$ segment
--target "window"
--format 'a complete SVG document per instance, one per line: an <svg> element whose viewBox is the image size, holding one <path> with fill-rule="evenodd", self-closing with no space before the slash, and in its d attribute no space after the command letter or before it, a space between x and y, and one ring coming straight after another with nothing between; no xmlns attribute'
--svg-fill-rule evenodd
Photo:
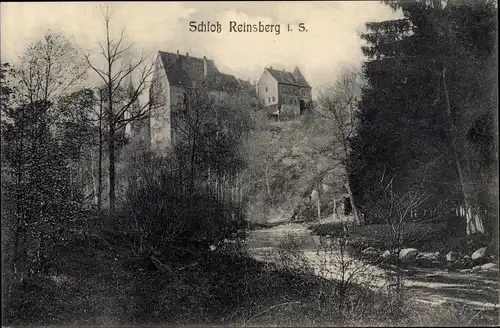
<svg viewBox="0 0 500 328"><path fill-rule="evenodd" d="M266 85L265 91L267 92L268 91L268 87Z"/></svg>
<svg viewBox="0 0 500 328"><path fill-rule="evenodd" d="M272 102L271 101L271 97L268 97L268 103Z"/></svg>
<svg viewBox="0 0 500 328"><path fill-rule="evenodd" d="M272 97L273 102L275 102L275 96Z"/></svg>

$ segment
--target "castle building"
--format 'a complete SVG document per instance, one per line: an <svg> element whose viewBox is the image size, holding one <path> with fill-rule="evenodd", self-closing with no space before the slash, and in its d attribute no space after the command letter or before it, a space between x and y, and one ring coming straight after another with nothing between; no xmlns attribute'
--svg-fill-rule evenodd
<svg viewBox="0 0 500 328"><path fill-rule="evenodd" d="M153 77L152 85L150 89L150 97L151 101L154 105L149 119L151 138L151 147L153 150L171 147L175 144L178 132L176 129L176 122L181 106L190 90L199 88L202 86L207 87L210 94L217 95L233 92L238 88L238 81L234 76L222 73L218 69L213 60L207 59L206 57L200 58L182 54L159 51L155 64L155 71Z"/></svg>
<svg viewBox="0 0 500 328"><path fill-rule="evenodd" d="M297 118L305 112L312 109L312 102L311 87L306 80L297 66L292 73L284 71L276 70L271 67L265 68L257 84L257 94L263 105L266 111L269 115L274 116L278 119L285 118Z"/></svg>

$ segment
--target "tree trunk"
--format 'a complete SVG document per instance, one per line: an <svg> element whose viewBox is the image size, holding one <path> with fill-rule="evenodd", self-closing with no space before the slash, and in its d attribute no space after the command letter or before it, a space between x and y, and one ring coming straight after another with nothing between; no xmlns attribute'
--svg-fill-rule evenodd
<svg viewBox="0 0 500 328"><path fill-rule="evenodd" d="M110 126L108 146L109 166L109 205L110 215L113 216L115 212L116 207L115 178L116 180L115 173L115 155L114 132L114 127Z"/></svg>
<svg viewBox="0 0 500 328"><path fill-rule="evenodd" d="M111 46L109 24L109 17L106 20L106 40L108 57L107 58L107 72L108 72L106 85L107 89L108 111L109 133L108 139L109 171L109 204L110 216L114 216L116 207L115 178L115 137L114 139L115 131L115 116L113 108L113 88L112 69L113 61L111 58Z"/></svg>
<svg viewBox="0 0 500 328"><path fill-rule="evenodd" d="M319 194L318 192L317 203L317 209L318 221L321 220L321 203Z"/></svg>
<svg viewBox="0 0 500 328"><path fill-rule="evenodd" d="M98 175L97 198L97 204L99 211L102 209L102 186L103 174L102 169L103 153L103 144L102 121L103 107L102 90L101 92L100 98L99 119L99 137L98 164Z"/></svg>
<svg viewBox="0 0 500 328"><path fill-rule="evenodd" d="M270 185L268 171L268 165L266 160L265 165L265 179L267 194L269 197L271 194Z"/></svg>
<svg viewBox="0 0 500 328"><path fill-rule="evenodd" d="M190 194L193 194L195 185L195 168L196 148L196 134L193 135L193 136L191 152L191 165L190 187Z"/></svg>
<svg viewBox="0 0 500 328"><path fill-rule="evenodd" d="M99 202L98 201L97 184L94 169L94 158L92 154L90 156L91 161L90 166L91 175L92 179L92 189L94 201L95 206L96 204L97 206Z"/></svg>
<svg viewBox="0 0 500 328"><path fill-rule="evenodd" d="M347 174L347 180L346 185L345 185L348 192L352 210L355 220L358 225L360 225L362 224L358 209L355 202L355 199L352 192L351 187L352 181L351 183L351 178L349 174Z"/></svg>
<svg viewBox="0 0 500 328"><path fill-rule="evenodd" d="M444 66L442 70L443 87L445 95L445 100L450 129L450 137L451 145L455 163L459 177L462 193L463 193L464 203L466 210L470 209L471 205L469 201L469 197L465 183L463 169L461 165L458 152L455 141L454 133L456 133L456 129L453 120L451 112L451 108L450 103L446 80L446 69ZM471 217L469 221L466 214L467 225L467 229L466 234L485 231L478 231L477 227L469 228L469 223L476 223L482 227L482 220L479 216L479 213L469 213L475 217L473 218Z"/></svg>
<svg viewBox="0 0 500 328"><path fill-rule="evenodd" d="M336 210L337 212L337 207L335 197L333 197L333 220L335 223L337 219Z"/></svg>

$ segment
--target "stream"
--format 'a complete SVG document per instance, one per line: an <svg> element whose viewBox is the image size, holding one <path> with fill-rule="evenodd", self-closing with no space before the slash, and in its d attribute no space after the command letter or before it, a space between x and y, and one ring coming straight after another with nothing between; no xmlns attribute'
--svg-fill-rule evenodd
<svg viewBox="0 0 500 328"><path fill-rule="evenodd" d="M405 270L404 279L404 285L408 293L415 300L433 305L439 305L444 303L465 304L476 309L486 311L498 311L499 306L499 289L498 270L494 271L468 273L435 269L413 267ZM300 257L314 273L328 279L338 279L340 275L339 265L340 253L338 249L320 247L320 238L307 229L307 224L293 223L285 223L276 227L252 230L247 238L246 243L251 256L260 261L276 262L279 257L277 247L287 236L291 235L303 256ZM388 278L387 271L381 268L344 255L344 261L350 263L347 274L352 275L356 283L372 288L384 288L390 283Z"/></svg>

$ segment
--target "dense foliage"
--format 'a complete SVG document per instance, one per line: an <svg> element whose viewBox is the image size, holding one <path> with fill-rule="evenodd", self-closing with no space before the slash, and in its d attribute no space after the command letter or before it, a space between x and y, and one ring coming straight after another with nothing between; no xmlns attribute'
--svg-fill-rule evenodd
<svg viewBox="0 0 500 328"><path fill-rule="evenodd" d="M386 218L377 216L375 208L380 207L390 182L394 191L401 194L417 186L422 186L427 199L420 204L420 209L434 213L429 219L443 218L452 215L453 209L461 206L473 208L473 216L479 215L484 222L486 232L495 231L494 223L497 219L495 192L498 159L496 155L496 72L497 50L495 36L497 31L495 6L486 1L476 1L473 5L450 2L445 8L435 2L391 2L392 7L403 11L404 19L367 24L368 32L361 36L366 42L363 51L367 58L362 71L367 83L359 103L359 122L356 135L351 141L352 150L350 168L357 200L370 222L385 222Z"/></svg>

